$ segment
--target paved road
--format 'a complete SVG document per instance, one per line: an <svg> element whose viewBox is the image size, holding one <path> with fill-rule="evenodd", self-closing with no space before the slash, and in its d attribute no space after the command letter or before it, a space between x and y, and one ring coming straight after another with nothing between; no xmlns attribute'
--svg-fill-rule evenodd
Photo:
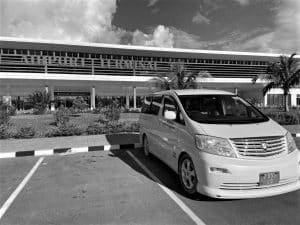
<svg viewBox="0 0 300 225"><path fill-rule="evenodd" d="M133 160L128 151L136 158L158 178L174 193L176 197L180 200L206 224L260 224L276 224L280 225L291 224L300 224L300 191L269 198L242 200L218 200L199 195L192 199L181 192L177 175L168 168L160 161L154 157L145 158L140 150L130 150L126 151L98 152L60 156L45 157L35 173L1 219L0 224L7 225L21 224L25 225L46 224L122 224L196 224L163 189ZM4 203L37 161L39 158L29 157L13 159L0 159L0 207ZM296 143L300 148L300 137Z"/></svg>

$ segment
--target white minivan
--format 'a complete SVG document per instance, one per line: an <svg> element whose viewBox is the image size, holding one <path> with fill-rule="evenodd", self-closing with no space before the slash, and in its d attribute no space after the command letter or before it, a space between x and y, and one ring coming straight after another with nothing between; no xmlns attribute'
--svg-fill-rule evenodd
<svg viewBox="0 0 300 225"><path fill-rule="evenodd" d="M251 198L271 196L294 191L300 189L300 154L292 136L287 130L263 114L249 103L233 93L224 91L200 89L174 90L159 92L145 97L140 118L140 138L143 145L145 155L153 154L164 162L178 174L181 185L186 192L190 194L200 193L215 198Z"/></svg>

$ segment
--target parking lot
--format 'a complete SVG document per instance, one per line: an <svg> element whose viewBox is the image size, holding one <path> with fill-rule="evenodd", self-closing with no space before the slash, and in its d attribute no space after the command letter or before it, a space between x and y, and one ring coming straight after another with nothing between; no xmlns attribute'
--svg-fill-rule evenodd
<svg viewBox="0 0 300 225"><path fill-rule="evenodd" d="M155 157L145 158L140 148L123 150L94 152L61 156L35 157L28 157L8 159L0 159L1 178L0 183L0 205L6 209L0 220L0 224L9 225L20 224L25 225L46 224L168 224L300 224L300 191L268 198L241 200L221 200L213 199L200 195L192 198L185 195L180 188L177 175ZM3 205L12 196L25 177L29 179L14 197L10 204ZM297 144L300 148L300 138L296 138ZM27 176L30 171L32 172L32 178ZM35 166L36 172L31 169Z"/></svg>

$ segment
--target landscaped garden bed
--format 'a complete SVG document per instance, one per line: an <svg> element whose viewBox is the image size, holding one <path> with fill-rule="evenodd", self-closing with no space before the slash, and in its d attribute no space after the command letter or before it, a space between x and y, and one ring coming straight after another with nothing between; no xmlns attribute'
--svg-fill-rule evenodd
<svg viewBox="0 0 300 225"><path fill-rule="evenodd" d="M61 109L52 114L34 115L22 115L8 116L8 119L4 117L2 111L2 123L0 126L0 139L15 138L30 138L49 137L66 136L81 135L106 134L128 132L139 132L139 127L138 122L139 114L135 113L120 113L119 109L108 110L97 113L78 113L74 114L66 109Z"/></svg>

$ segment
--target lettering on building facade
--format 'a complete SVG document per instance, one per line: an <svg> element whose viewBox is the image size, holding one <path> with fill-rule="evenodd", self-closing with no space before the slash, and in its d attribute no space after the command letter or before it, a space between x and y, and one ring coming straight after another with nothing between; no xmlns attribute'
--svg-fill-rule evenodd
<svg viewBox="0 0 300 225"><path fill-rule="evenodd" d="M23 55L21 59L21 63L28 65L35 65L62 66L83 67L88 66L92 66L95 68L105 68L112 69L110 68L119 69L127 69L134 70L132 69L151 70L157 70L157 62L151 61L126 60L114 59L100 59L84 58L80 58L64 56L51 56Z"/></svg>

